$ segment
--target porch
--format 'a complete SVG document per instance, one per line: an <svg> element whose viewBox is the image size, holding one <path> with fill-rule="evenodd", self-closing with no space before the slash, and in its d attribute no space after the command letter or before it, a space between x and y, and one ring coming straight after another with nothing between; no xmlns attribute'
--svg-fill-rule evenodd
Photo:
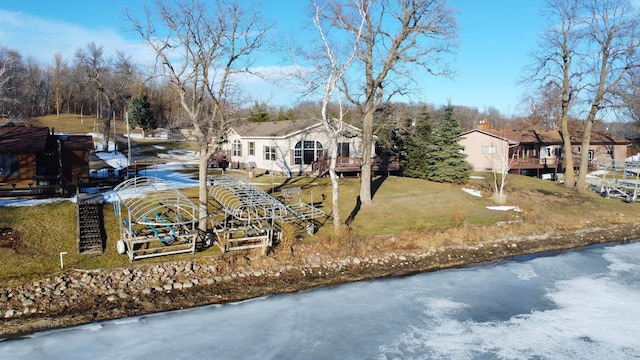
<svg viewBox="0 0 640 360"><path fill-rule="evenodd" d="M515 173L521 175L534 172L539 178L541 174L550 172L559 173L565 172L565 159L552 157L539 158L533 157L535 158L512 158L510 168L512 173ZM573 157L573 166L575 170L579 169L581 161L579 157ZM589 160L588 166L588 170L591 171L596 169L596 164Z"/></svg>
<svg viewBox="0 0 640 360"><path fill-rule="evenodd" d="M371 171L374 173L387 173L398 172L401 170L400 161L397 156L387 155L382 155L372 158L371 167ZM358 174L361 172L362 162L361 158L357 157L338 157L336 163L336 173L341 174ZM328 174L330 166L330 159L326 157L325 158L319 159L316 164L316 169L319 175L322 176Z"/></svg>

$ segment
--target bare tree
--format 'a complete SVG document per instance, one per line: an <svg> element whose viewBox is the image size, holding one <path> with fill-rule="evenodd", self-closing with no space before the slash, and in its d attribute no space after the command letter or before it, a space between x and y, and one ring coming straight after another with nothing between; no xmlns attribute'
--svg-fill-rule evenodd
<svg viewBox="0 0 640 360"><path fill-rule="evenodd" d="M86 84L92 84L98 93L103 99L107 106L103 126L104 146L105 150L108 149L111 122L115 102L119 99L123 97L128 83L132 78L134 71L132 62L127 58L123 52L118 51L116 59L110 59L105 57L102 46L99 46L92 42L87 45L86 49L79 49L76 51L75 58L77 65L83 70L85 78L83 82Z"/></svg>
<svg viewBox="0 0 640 360"><path fill-rule="evenodd" d="M432 75L451 75L443 56L450 54L456 48L457 26L452 9L448 8L445 0L381 0L367 2L368 12L359 15L362 0L325 0L321 7L323 12L319 15L340 33L335 35L353 40L360 36L356 66L354 71L349 71L342 79L340 88L347 100L355 106L363 119L363 145L361 175L360 201L367 205L372 204L371 187L371 164L373 141L374 114L384 101L395 95L412 93L412 80L414 71L421 69ZM364 16L364 28L361 35L358 25L360 16Z"/></svg>
<svg viewBox="0 0 640 360"><path fill-rule="evenodd" d="M552 83L560 89L559 94L561 107L560 116L560 125L565 155L565 186L580 191L586 190L586 176L589 164L588 152L593 124L601 110L617 103L616 90L621 82L628 76L629 71L638 66L638 47L640 39L638 35L638 17L627 0L549 0L546 5L546 13L552 22L549 28L543 34L540 41L540 48L533 56L535 65L527 81L537 81L545 85ZM574 171L574 149L571 142L570 125L572 106L587 103L588 111L581 130L583 135L579 153L580 158L577 180Z"/></svg>
<svg viewBox="0 0 640 360"><path fill-rule="evenodd" d="M67 70L67 66L66 62L63 58L61 53L56 53L54 56L54 63L53 67L50 71L52 72L53 82L52 86L53 88L54 103L56 114L59 119L60 116L60 110L62 99L62 94L63 90L62 88L63 78Z"/></svg>
<svg viewBox="0 0 640 360"><path fill-rule="evenodd" d="M5 49L0 48L0 104L12 101L12 100L9 96L9 87L11 80L12 76L10 68L10 63L11 59L6 53Z"/></svg>
<svg viewBox="0 0 640 360"><path fill-rule="evenodd" d="M136 32L154 52L163 77L168 78L194 131L200 147L199 172L199 188L200 230L206 231L208 214L206 181L208 160L224 141L229 122L233 119L229 105L232 99L234 87L234 76L249 73L253 58L265 42L265 38L270 25L259 16L256 7L242 8L237 1L218 0L211 2L196 0L175 1L157 0L154 9L146 8L146 18L140 21L127 12L126 16Z"/></svg>
<svg viewBox="0 0 640 360"><path fill-rule="evenodd" d="M636 126L640 127L640 69L635 69L626 80L625 84L621 84L619 88L619 93L622 98L624 106L624 109L627 115Z"/></svg>
<svg viewBox="0 0 640 360"><path fill-rule="evenodd" d="M313 92L318 89L322 90L321 113L321 119L329 139L328 145L330 161L329 173L332 185L332 210L334 231L338 232L342 225L339 202L339 179L335 170L338 156L338 138L346 132L344 120L345 109L341 98L337 92L339 83L346 72L355 60L368 6L366 1L361 1L356 4L358 15L357 19L361 21L352 43L342 47L339 42L331 44L324 29L323 20L321 16L321 6L317 0L313 0L314 14L313 23L319 33L321 45L323 50L323 55L314 54L308 56L315 65L312 72L300 71L302 79L309 85L309 92ZM337 113L333 117L329 108L332 101L337 105ZM347 49L341 52L340 49Z"/></svg>
<svg viewBox="0 0 640 360"><path fill-rule="evenodd" d="M532 53L534 61L533 67L529 71L529 76L523 80L529 82L538 82L544 87L552 86L558 89L558 93L560 100L560 106L559 123L565 151L565 186L571 188L575 187L575 177L571 139L568 125L570 114L571 106L579 91L579 82L583 75L583 72L578 64L574 64L579 57L577 53L579 49L581 36L577 22L578 12L577 0L548 0L544 14L553 23L541 34L539 49Z"/></svg>
<svg viewBox="0 0 640 360"><path fill-rule="evenodd" d="M585 85L590 105L588 114L585 120L580 157L580 169L576 185L577 191L585 191L587 187L586 180L589 162L589 149L592 128L597 116L603 108L610 107L616 104L619 100L616 95L618 86L629 76L631 70L640 68L640 14L632 8L628 0L591 0L581 2L585 15L581 22L585 29L588 50L585 54L585 62L591 76L587 77Z"/></svg>
<svg viewBox="0 0 640 360"><path fill-rule="evenodd" d="M6 48L0 48L0 112L6 115L22 115L22 110L21 102L23 95L23 87L26 71L21 55L17 51Z"/></svg>
<svg viewBox="0 0 640 360"><path fill-rule="evenodd" d="M503 138L491 143L491 147L495 150L488 155L492 164L493 186L493 193L492 198L495 203L499 205L505 205L506 203L507 196L505 192L505 188L508 181L509 170L513 167L514 159L510 156L512 143L511 145L506 138Z"/></svg>
<svg viewBox="0 0 640 360"><path fill-rule="evenodd" d="M525 98L524 105L528 114L526 117L519 119L520 127L528 129L560 130L561 106L560 102L561 96L560 88L558 84L554 82L549 82L541 86L541 87L535 94Z"/></svg>

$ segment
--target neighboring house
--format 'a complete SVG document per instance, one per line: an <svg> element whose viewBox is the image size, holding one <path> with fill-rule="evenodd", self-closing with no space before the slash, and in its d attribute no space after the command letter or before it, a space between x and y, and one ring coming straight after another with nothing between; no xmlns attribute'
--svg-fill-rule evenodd
<svg viewBox="0 0 640 360"><path fill-rule="evenodd" d="M565 173L566 156L560 131L518 130L493 130L485 127L468 131L461 134L459 142L465 148L464 152L474 171L499 171L501 161L507 160L511 173L540 177L546 174ZM589 168L594 168L599 164L612 164L626 160L627 148L632 142L614 135L597 132L593 132L588 150ZM582 133L573 133L571 137L572 146L571 151L575 169L580 168L581 143Z"/></svg>
<svg viewBox="0 0 640 360"><path fill-rule="evenodd" d="M241 168L263 172L277 172L289 175L320 174L320 167L329 151L328 146L329 137L322 123L314 119L251 123L246 123L230 128L227 134L227 141L223 146L223 150L218 156L214 156L214 161L219 162L226 160L231 168ZM361 129L345 124L346 131L338 140L338 155L341 163L348 164L353 163L353 159L359 159L362 154L362 148ZM226 156L226 159L219 159L220 156Z"/></svg>
<svg viewBox="0 0 640 360"><path fill-rule="evenodd" d="M28 185L30 187L60 185L71 183L76 184L79 176L88 176L89 170L89 153L93 146L92 136L76 135L55 135L45 127L3 126L0 130L0 183L15 185Z"/></svg>

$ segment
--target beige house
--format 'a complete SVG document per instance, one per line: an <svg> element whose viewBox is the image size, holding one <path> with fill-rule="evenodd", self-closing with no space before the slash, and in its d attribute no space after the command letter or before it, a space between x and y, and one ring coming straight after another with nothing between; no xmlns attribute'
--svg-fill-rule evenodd
<svg viewBox="0 0 640 360"><path fill-rule="evenodd" d="M459 142L465 148L464 152L474 171L498 171L505 163L509 168L511 173L540 177L548 174L565 173L566 154L560 131L518 130L497 130L484 128L471 130L461 134ZM580 157L583 151L588 151L589 168L595 168L599 163L608 165L622 162L626 159L628 147L632 141L613 135L593 131L589 148L583 150L581 146L582 133L571 134L571 155L573 159L575 169L580 168Z"/></svg>
<svg viewBox="0 0 640 360"><path fill-rule="evenodd" d="M247 122L229 129L227 133L227 141L223 146L223 151L231 168L241 168L253 170L259 172L277 172L291 176L317 173L319 161L323 159L328 150L329 137L322 123L313 119L251 123ZM345 159L359 158L362 156L362 148L361 129L345 124L346 130L338 140L338 156Z"/></svg>

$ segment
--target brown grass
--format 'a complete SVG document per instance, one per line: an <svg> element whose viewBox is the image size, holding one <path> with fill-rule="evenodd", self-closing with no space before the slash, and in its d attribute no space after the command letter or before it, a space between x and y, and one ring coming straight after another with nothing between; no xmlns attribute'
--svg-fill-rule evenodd
<svg viewBox="0 0 640 360"><path fill-rule="evenodd" d="M450 245L473 244L489 239L502 238L519 234L541 234L553 231L578 229L603 223L634 221L640 214L640 203L629 204L617 199L605 199L592 193L578 194L555 183L523 177L514 176L508 189L508 204L520 206L521 212L488 210L486 206L493 205L490 199L471 196L461 190L462 186L434 183L423 180L394 177L376 180L381 184L375 193L373 206L355 207L360 179L341 179L341 208L343 220L355 213L351 225L334 234L330 219L313 238L304 233L297 233L292 226L284 226L282 238L268 259L257 253L247 252L223 255L229 266L247 267L277 259L292 262L302 261L309 255L296 253L296 245L305 244L318 255L365 257L396 250L427 249ZM105 253L95 255L81 255L77 253L76 232L76 205L68 200L57 203L26 207L0 207L0 225L16 234L14 240L0 240L0 282L55 275L60 272L59 253L66 250L65 261L66 268L90 269L108 267L126 266L129 262L127 256L116 254L115 245L119 235L112 205L105 205L104 216L107 239ZM273 178L271 182L264 177L253 180L261 183L265 190L280 186L302 186L304 200L312 198L329 213L331 200L330 182L326 179L301 178L295 179ZM216 246L195 255L200 259L220 255ZM196 187L180 190L194 200L198 197ZM193 258L189 253L170 257L171 260ZM154 258L140 262L160 262L168 258ZM513 225L495 225L508 220Z"/></svg>
<svg viewBox="0 0 640 360"><path fill-rule="evenodd" d="M490 199L490 185L487 180L475 179L465 186L483 191L483 197L476 197L462 191L463 185L434 183L424 180L397 177L375 178L373 205L358 205L360 178L340 179L340 209L342 220L351 219L349 226L334 234L331 219L326 219L325 225L312 237L304 233L297 233L292 226L284 226L281 240L266 259L257 251L221 255L227 267L251 267L270 264L274 261L301 262L309 256L370 256L396 250L430 249L450 245L471 245L490 239L503 238L520 234L540 234L561 230L571 230L603 224L633 222L640 216L640 203L626 203L618 199L606 199L592 193L579 194L557 183L519 176L510 176L507 188L507 205L518 205L522 212L488 210L486 206L493 205ZM119 237L118 225L111 204L104 207L104 220L107 237L105 253L95 255L81 255L77 253L76 204L68 201L58 203L26 207L0 207L0 282L15 281L54 275L71 268L91 269L129 265L128 256L116 254L115 244ZM301 187L303 200L308 202L312 200L328 214L331 212L332 193L329 179L306 177L288 179L262 174L251 179L268 192L291 186ZM78 116L49 117L40 120L43 125L70 132L86 133L91 131L92 123L86 119L83 124ZM151 151L157 143L167 147L193 146L182 142L144 141L140 142ZM221 256L216 246L195 255L199 259ZM197 201L197 187L180 190L193 200ZM69 253L65 256L65 270L60 269L59 253L64 251ZM190 253L170 257L171 260L194 258ZM302 254L296 251L298 244L304 244L308 251ZM154 258L140 262L163 262L169 258ZM215 212L216 205L211 200L210 209ZM512 225L495 225L507 221Z"/></svg>

